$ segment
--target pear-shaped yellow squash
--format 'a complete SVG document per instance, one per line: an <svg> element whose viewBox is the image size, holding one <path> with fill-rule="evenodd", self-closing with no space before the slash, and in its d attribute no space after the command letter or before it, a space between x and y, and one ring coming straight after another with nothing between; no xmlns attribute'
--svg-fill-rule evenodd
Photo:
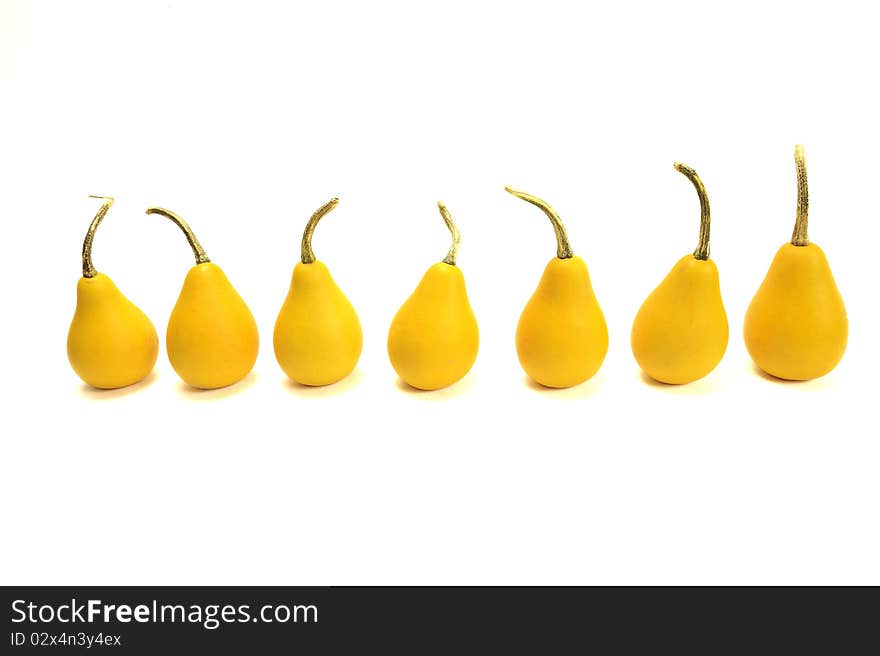
<svg viewBox="0 0 880 656"><path fill-rule="evenodd" d="M791 243L784 244L777 252L763 282L751 302L744 320L744 338L747 349L756 365L770 375L787 380L810 380L827 374L839 363L845 351L848 338L848 321L845 306L824 253L819 247L808 240L808 192L803 147L798 145L795 150L798 191L797 217Z"/></svg>
<svg viewBox="0 0 880 656"><path fill-rule="evenodd" d="M444 205L438 202L441 214L452 235L453 243L445 259L429 268L415 290L398 311L390 326L387 345L391 363L398 375L410 386L424 390L434 390L446 387L458 381L468 373L476 359L479 343L479 333L476 319L468 299L464 277L455 262L460 240L458 231Z"/></svg>
<svg viewBox="0 0 880 656"><path fill-rule="evenodd" d="M189 385L203 389L221 388L238 382L250 372L257 359L259 340L256 322L248 307L219 266L211 262L186 222L171 211L157 207L149 207L147 214L158 214L170 219L182 229L196 257L196 263L187 274L178 299L169 319L166 334L166 344L169 360L177 374Z"/></svg>
<svg viewBox="0 0 880 656"><path fill-rule="evenodd" d="M348 376L356 366L362 350L362 331L356 311L335 282L326 266L315 258L311 245L312 236L318 221L338 204L338 199L334 198L315 212L308 223L303 236L301 262L294 267L290 288L276 321L274 332L274 348L277 361L289 378L303 385L319 386L332 384Z"/></svg>
<svg viewBox="0 0 880 656"><path fill-rule="evenodd" d="M92 265L91 254L92 242L97 229L113 202L113 198L93 196L105 201L90 225L83 247L83 276L77 284L77 306L68 332L67 345L68 358L73 369L84 382L96 388L111 389L128 386L145 378L153 369L158 353L158 337L151 320L120 291L109 277L96 271Z"/></svg>
<svg viewBox="0 0 880 656"><path fill-rule="evenodd" d="M541 199L507 187L509 193L542 209L552 222L557 238L557 257L549 262L536 289L521 314L516 331L516 347L521 366L532 379L545 387L566 388L579 384L591 378L601 367L608 350L608 331L603 313L593 290L586 265L580 257L573 255L563 224L553 209Z"/></svg>
<svg viewBox="0 0 880 656"><path fill-rule="evenodd" d="M701 223L699 244L693 254L682 258L643 303L633 323L631 335L631 345L635 359L646 374L657 381L670 384L686 384L702 378L714 369L721 360L726 350L729 334L728 321L721 297L718 270L709 256L710 209L705 188L694 170L681 163L676 163L675 168L689 178L697 190L701 207Z"/></svg>

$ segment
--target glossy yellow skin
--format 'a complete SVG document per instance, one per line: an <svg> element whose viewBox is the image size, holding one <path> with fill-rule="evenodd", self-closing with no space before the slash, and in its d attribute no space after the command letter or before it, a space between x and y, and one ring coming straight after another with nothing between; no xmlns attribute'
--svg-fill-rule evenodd
<svg viewBox="0 0 880 656"><path fill-rule="evenodd" d="M435 390L449 386L464 377L475 362L479 344L479 333L476 320L468 299L463 275L458 267L441 262L430 267L415 290L398 311L391 324L388 337L388 352L393 367L400 377L412 387L425 390Z"/></svg>
<svg viewBox="0 0 880 656"><path fill-rule="evenodd" d="M362 330L356 311L335 282L326 266L320 260L309 263L299 263L294 267L290 288L276 321L274 332L274 348L277 361L285 373L293 380L304 385L319 386L332 384L348 376L356 366L362 350Z"/></svg>
<svg viewBox="0 0 880 656"><path fill-rule="evenodd" d="M175 371L189 385L204 389L220 388L238 382L250 372L257 358L259 341L256 323L249 309L217 264L209 262L196 265L190 269L168 323L166 338L168 357Z"/></svg>
<svg viewBox="0 0 880 656"><path fill-rule="evenodd" d="M519 360L526 373L537 382L547 387L568 388L590 379L601 367L608 349L608 331L604 316L594 293L586 265L579 256L563 259L555 258L549 262L536 289L521 314L516 333L516 343Z"/></svg>
<svg viewBox="0 0 880 656"><path fill-rule="evenodd" d="M93 278L80 278L77 287L77 305L68 333L67 350L70 363L77 375L86 383L96 388L111 389L123 387L139 382L151 372L156 361L158 352L158 338L155 328L150 320L142 311L123 295L108 276L98 272Z"/></svg>
<svg viewBox="0 0 880 656"><path fill-rule="evenodd" d="M787 243L779 249L764 280L748 308L744 323L744 339L748 350L756 365L770 375L787 380L810 380L827 374L838 364L846 348L848 336L848 321L844 304L823 251L816 245L797 246Z"/></svg>
<svg viewBox="0 0 880 656"><path fill-rule="evenodd" d="M639 310L632 326L631 345L636 360L646 374L657 381L670 384L686 384L702 378L715 368L725 353L729 336L729 326L721 295L717 267L710 259L700 260L689 254L679 260L662 282L646 299Z"/></svg>

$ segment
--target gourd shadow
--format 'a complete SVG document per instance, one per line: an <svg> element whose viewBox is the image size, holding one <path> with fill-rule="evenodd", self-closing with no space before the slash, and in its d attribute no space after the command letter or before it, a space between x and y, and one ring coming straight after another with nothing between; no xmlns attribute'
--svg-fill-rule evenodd
<svg viewBox="0 0 880 656"><path fill-rule="evenodd" d="M444 400L457 397L465 393L472 387L474 378L473 374L469 373L460 380L447 387L436 390L423 390L411 386L399 377L396 380L396 385L399 390L409 395L424 401L435 401Z"/></svg>
<svg viewBox="0 0 880 656"><path fill-rule="evenodd" d="M529 388L549 397L564 398L587 398L595 395L601 388L602 382L599 374L594 375L592 378L577 385L567 388L556 388L544 386L525 374L523 378L525 385Z"/></svg>
<svg viewBox="0 0 880 656"><path fill-rule="evenodd" d="M651 387L659 389L667 393L684 396L697 396L707 394L716 391L719 386L719 377L711 372L702 378L692 382L684 384L671 384L658 381L651 377L642 370L639 370L639 375L643 383Z"/></svg>
<svg viewBox="0 0 880 656"><path fill-rule="evenodd" d="M766 372L752 362L750 368L753 374L770 382L782 386L798 387L811 390L820 389L824 389L831 386L832 382L828 374L817 379L801 381L802 380L790 380L776 377Z"/></svg>
<svg viewBox="0 0 880 656"><path fill-rule="evenodd" d="M225 387L214 389L203 389L194 387L180 380L177 386L177 391L179 395L192 400L203 401L209 401L223 399L233 396L251 387L254 383L256 379L256 374L251 371L245 378L238 382Z"/></svg>
<svg viewBox="0 0 880 656"><path fill-rule="evenodd" d="M299 383L287 377L284 378L284 385L289 391L298 396L305 398L319 398L335 396L345 392L355 387L361 383L363 377L360 369L356 369L342 380L332 384L321 386L310 386Z"/></svg>
<svg viewBox="0 0 880 656"><path fill-rule="evenodd" d="M158 377L154 369L142 380L122 388L110 389L104 389L96 388L84 383L80 386L80 395L85 398L106 400L124 397L149 387L155 380Z"/></svg>

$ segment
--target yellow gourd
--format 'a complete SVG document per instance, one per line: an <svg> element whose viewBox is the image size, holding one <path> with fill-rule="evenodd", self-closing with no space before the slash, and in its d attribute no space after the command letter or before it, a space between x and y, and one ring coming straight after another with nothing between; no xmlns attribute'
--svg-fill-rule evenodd
<svg viewBox="0 0 880 656"><path fill-rule="evenodd" d="M252 369L258 354L259 340L256 322L248 307L227 278L222 269L211 261L185 221L173 212L159 207L149 207L147 213L160 215L170 219L183 231L195 255L196 263L188 272L167 326L166 344L169 360L177 374L190 386L205 389L214 389L234 384L246 376Z"/></svg>
<svg viewBox="0 0 880 656"><path fill-rule="evenodd" d="M709 257L710 208L705 188L694 170L681 163L676 163L674 168L689 178L697 190L701 207L701 221L699 243L695 252L682 258L640 307L632 326L631 345L635 359L646 374L657 381L670 384L686 384L702 378L714 369L721 360L726 350L729 334L728 322L721 296L717 266Z"/></svg>
<svg viewBox="0 0 880 656"><path fill-rule="evenodd" d="M744 341L756 365L770 375L787 380L809 380L825 375L835 367L843 356L848 341L848 322L845 306L823 251L808 240L808 191L803 146L799 145L794 149L798 184L797 216L791 242L783 245L776 254L765 278L750 304L744 320Z"/></svg>
<svg viewBox="0 0 880 656"><path fill-rule="evenodd" d="M533 380L546 387L565 388L579 384L591 378L601 367L608 350L608 331L603 313L593 290L587 267L581 258L573 254L562 222L553 209L544 201L528 194L505 187L509 193L538 207L548 216L555 230L557 241L557 256L548 263L537 287L521 314L516 331L517 354L522 367Z"/></svg>
<svg viewBox="0 0 880 656"><path fill-rule="evenodd" d="M301 260L294 268L290 288L276 321L274 332L274 348L277 361L285 373L293 380L304 385L319 386L332 384L348 376L356 366L362 350L362 332L357 313L335 282L326 266L315 258L311 245L312 236L318 221L338 204L338 199L334 198L316 211L310 219L303 234Z"/></svg>
<svg viewBox="0 0 880 656"><path fill-rule="evenodd" d="M73 369L84 382L96 388L109 389L124 387L141 381L152 371L158 355L158 338L155 328L149 318L120 291L109 277L96 271L92 264L91 254L93 239L97 229L113 202L111 197L89 196L105 200L91 223L84 242L82 255L83 275L77 283L77 306L68 332L67 345L68 358Z"/></svg>
<svg viewBox="0 0 880 656"><path fill-rule="evenodd" d="M390 326L387 345L391 363L398 375L410 386L424 390L435 390L449 386L464 377L471 368L477 356L479 341L478 325L467 296L464 277L455 262L460 241L459 233L443 203L437 203L441 214L452 235L452 245L445 259L429 268L415 290L398 311Z"/></svg>

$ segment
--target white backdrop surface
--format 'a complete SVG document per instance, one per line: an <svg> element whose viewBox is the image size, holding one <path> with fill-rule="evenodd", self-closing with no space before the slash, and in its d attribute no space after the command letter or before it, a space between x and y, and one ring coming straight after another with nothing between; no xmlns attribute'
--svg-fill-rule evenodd
<svg viewBox="0 0 880 656"><path fill-rule="evenodd" d="M876 414L878 347L878 104L876 16L867 3L626 3L591 8L558 2L333 3L7 2L0 5L0 213L4 228L2 430L0 462L0 582L26 584L880 583L880 458ZM790 238L795 208L794 143L805 143L810 186L810 237L826 251L849 311L851 343L839 367L821 380L795 385L772 380L755 371L741 340L742 317L777 248ZM692 186L671 167L676 159L695 167L706 184L713 211L711 254L718 266L732 333L726 357L712 375L684 388L645 381L629 351L630 324L641 301L698 238L699 206ZM552 392L528 383L517 361L513 339L517 318L556 247L551 226L540 212L503 192L506 183L547 199L564 219L575 252L585 259L609 325L610 351L598 376L578 388ZM249 304L261 329L261 352L252 376L235 387L209 393L190 390L177 379L164 353L164 328L193 256L177 227L142 210L153 203L180 212ZM482 333L479 357L468 378L441 393L414 393L398 382L384 350L388 322L428 266L444 257L449 237L435 207L443 199L463 232L459 261ZM352 377L330 388L307 389L288 384L273 357L271 336L309 214L333 195L342 202L319 226L313 245L359 312L364 331L364 354ZM136 387L108 393L87 389L69 368L65 351L85 230L99 205L88 193L117 197L95 240L94 261L156 323L162 347L154 375Z"/></svg>

